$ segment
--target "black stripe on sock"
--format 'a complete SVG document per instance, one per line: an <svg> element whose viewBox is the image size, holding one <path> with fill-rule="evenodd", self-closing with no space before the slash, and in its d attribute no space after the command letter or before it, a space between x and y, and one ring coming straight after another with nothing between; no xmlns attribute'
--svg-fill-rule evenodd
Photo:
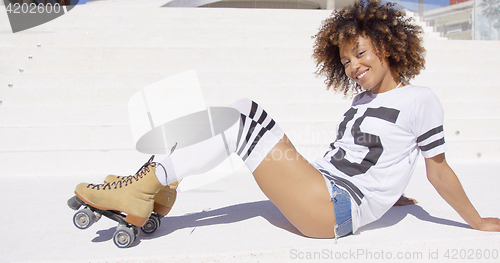
<svg viewBox="0 0 500 263"><path fill-rule="evenodd" d="M272 118L271 121L265 128L268 130L271 130L275 125L276 124L274 120Z"/></svg>
<svg viewBox="0 0 500 263"><path fill-rule="evenodd" d="M259 124L263 124L263 123L267 117L267 112L263 110L261 115L258 121Z"/></svg>
<svg viewBox="0 0 500 263"><path fill-rule="evenodd" d="M255 121L255 116L258 110L259 105L256 102L252 101L252 104L250 112L248 116L248 117L254 121ZM267 112L263 109L261 115L257 121L257 123L261 124L262 125L269 116ZM270 122L269 123L265 128L268 130L271 130L276 124L276 122L271 118Z"/></svg>
<svg viewBox="0 0 500 263"><path fill-rule="evenodd" d="M254 140L248 150L244 157L242 158L244 162L247 159L260 140L264 135L267 131L267 129L263 128L262 128L259 133Z"/></svg>
<svg viewBox="0 0 500 263"><path fill-rule="evenodd" d="M239 144L243 131L246 119L246 116L242 114L241 115L241 121L238 133L237 141L236 146L236 148Z"/></svg>
<svg viewBox="0 0 500 263"><path fill-rule="evenodd" d="M267 113L266 111L262 111L262 115L260 115L259 122L258 120L259 124L261 124L265 121L267 117Z"/></svg>
<svg viewBox="0 0 500 263"><path fill-rule="evenodd" d="M247 133L244 141L237 154L241 156L241 154L248 143L249 142L252 135L254 131L257 124L257 122L253 121L251 121L251 124L249 129Z"/></svg>
<svg viewBox="0 0 500 263"><path fill-rule="evenodd" d="M253 100L252 102L251 111L250 110L249 117L250 119L254 119L254 117L256 113L258 107L257 102L256 104Z"/></svg>

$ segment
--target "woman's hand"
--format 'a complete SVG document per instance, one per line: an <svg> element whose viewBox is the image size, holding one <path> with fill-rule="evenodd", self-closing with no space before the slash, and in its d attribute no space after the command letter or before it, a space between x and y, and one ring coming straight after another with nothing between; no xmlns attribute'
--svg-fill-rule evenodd
<svg viewBox="0 0 500 263"><path fill-rule="evenodd" d="M500 232L500 219L498 218L482 218L479 224L475 229L483 231L493 231Z"/></svg>
<svg viewBox="0 0 500 263"><path fill-rule="evenodd" d="M399 199L393 206L404 206L409 205L418 204L418 203L415 199L406 197L405 196L401 196Z"/></svg>

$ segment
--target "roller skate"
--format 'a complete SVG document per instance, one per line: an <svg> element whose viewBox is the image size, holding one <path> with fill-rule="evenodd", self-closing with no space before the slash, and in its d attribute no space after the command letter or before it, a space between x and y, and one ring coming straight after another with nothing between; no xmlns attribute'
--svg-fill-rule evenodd
<svg viewBox="0 0 500 263"><path fill-rule="evenodd" d="M154 197L154 204L153 211L150 217L143 227L141 227L142 232L149 234L153 233L160 227L161 223L161 218L165 217L169 213L175 202L177 194L177 188L180 181L177 181L161 188L158 192ZM105 178L104 183L123 181L128 180L128 176L123 176L109 175Z"/></svg>
<svg viewBox="0 0 500 263"><path fill-rule="evenodd" d="M135 175L129 176L122 180L100 184L92 184L82 183L78 185L75 190L75 196L68 200L68 204L72 209L77 210L84 205L84 208L76 212L73 218L74 225L80 229L86 229L99 220L102 215L120 223L113 237L115 245L121 248L129 247L134 241L138 234L138 228L143 227L147 222L153 210L154 204L154 196L164 187L158 180L155 174L156 168L163 169L161 164L153 162L154 156L152 156L147 163L142 166Z"/></svg>

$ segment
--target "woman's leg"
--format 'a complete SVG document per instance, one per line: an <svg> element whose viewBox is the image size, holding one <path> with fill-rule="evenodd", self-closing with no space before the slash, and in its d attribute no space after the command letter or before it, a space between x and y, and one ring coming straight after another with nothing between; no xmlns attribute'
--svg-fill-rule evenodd
<svg viewBox="0 0 500 263"><path fill-rule="evenodd" d="M267 155L260 165L253 172L254 177L259 186L264 193L280 210L285 216L300 232L309 237L324 238L334 238L335 217L331 197L322 174L315 169L312 165L299 154L289 139L278 126L277 129L270 130L277 136L284 136ZM267 115L265 111L254 102L247 100L241 100L232 105L244 114L253 117ZM266 121L258 123L269 125L269 117ZM252 110L248 111L250 103Z"/></svg>
<svg viewBox="0 0 500 263"><path fill-rule="evenodd" d="M128 222L142 227L151 212L153 203L152 197L164 186L191 175L206 172L227 158L231 152L241 157L254 176L261 189L282 212L297 229L307 236L324 238L333 237L335 221L333 206L323 176L303 158L298 153L280 128L266 112L254 102L249 100L240 100L231 106L238 109L241 114L241 121L222 133L209 139L196 144L177 149L166 159L158 163L153 163L151 158L139 171L136 175L123 182L114 182L98 185L84 183L77 186L75 193L81 199L99 209L120 211L127 214Z"/></svg>
<svg viewBox="0 0 500 263"><path fill-rule="evenodd" d="M285 135L282 140L272 149L264 160L253 173L255 180L264 193L280 210L291 223L303 234L310 237L321 238L330 238L334 237L335 217L331 197L322 174L316 170L313 166L298 153Z"/></svg>
<svg viewBox="0 0 500 263"><path fill-rule="evenodd" d="M249 99L241 99L230 105L241 113L242 118L241 123L225 132L225 144L219 136L193 146L177 150L169 157L161 162L166 168L166 174L163 176L157 173L160 178L166 178L167 184L190 175L210 170L229 156L223 145L241 157L254 176L261 189L297 229L306 236L326 238L334 237L334 230L335 220L333 207L328 189L322 174L317 171L311 164L300 155L281 129L262 107Z"/></svg>

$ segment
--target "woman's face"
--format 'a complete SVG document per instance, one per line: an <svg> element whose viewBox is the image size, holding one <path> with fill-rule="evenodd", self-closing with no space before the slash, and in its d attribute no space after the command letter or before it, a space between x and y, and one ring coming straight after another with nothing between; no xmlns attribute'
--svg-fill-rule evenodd
<svg viewBox="0 0 500 263"><path fill-rule="evenodd" d="M384 56L378 57L370 39L359 35L358 38L351 42L339 45L341 61L344 66L346 75L351 79L362 86L365 90L370 90L374 93L381 93L396 88L397 84L392 75L387 58Z"/></svg>

